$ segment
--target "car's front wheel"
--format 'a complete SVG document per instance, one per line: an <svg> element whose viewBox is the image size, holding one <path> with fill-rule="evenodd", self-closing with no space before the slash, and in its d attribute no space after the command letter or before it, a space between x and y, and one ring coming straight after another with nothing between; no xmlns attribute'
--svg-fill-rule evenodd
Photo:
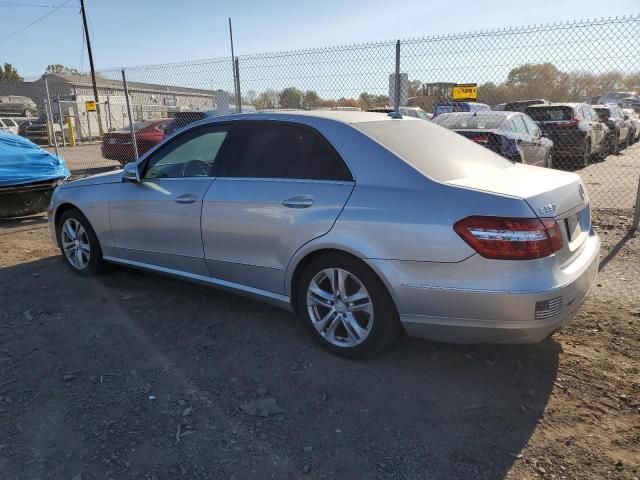
<svg viewBox="0 0 640 480"><path fill-rule="evenodd" d="M400 331L398 316L392 298L382 282L368 266L354 257L337 253L320 256L312 261L301 276L297 299L299 311L312 334L324 348L337 355L353 358L375 353L394 340Z"/></svg>
<svg viewBox="0 0 640 480"><path fill-rule="evenodd" d="M86 217L79 211L75 209L70 209L63 213L57 223L57 239L62 254L65 261L74 272L85 276L99 273L104 267L104 262L100 245L94 231Z"/></svg>

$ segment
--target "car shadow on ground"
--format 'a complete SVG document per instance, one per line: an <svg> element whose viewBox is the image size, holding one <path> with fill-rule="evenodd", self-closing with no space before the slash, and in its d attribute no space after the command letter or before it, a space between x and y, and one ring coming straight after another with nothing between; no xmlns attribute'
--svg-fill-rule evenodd
<svg viewBox="0 0 640 480"><path fill-rule="evenodd" d="M311 465L318 477L345 478L503 478L524 449L543 414L556 379L560 345L551 339L535 345L453 345L402 338L373 358L351 362L331 355L316 345L295 316L263 304L207 288L125 268L113 268L99 278L83 278L71 273L58 256L0 269L0 300L6 307L0 333L0 351L28 361L0 363L0 379L16 377L19 381L5 386L0 394L14 397L22 408L0 418L0 432L13 445L4 451L8 473L73 477L80 471L98 475L120 467L100 461L109 454L126 460L127 476L169 473L188 455L196 455L205 471L249 478L256 471L279 478L297 476ZM243 406L262 397L273 398L284 412L263 417L245 413ZM58 462L62 444L69 461ZM179 443L185 430L195 433ZM193 412L184 415L185 404Z"/></svg>

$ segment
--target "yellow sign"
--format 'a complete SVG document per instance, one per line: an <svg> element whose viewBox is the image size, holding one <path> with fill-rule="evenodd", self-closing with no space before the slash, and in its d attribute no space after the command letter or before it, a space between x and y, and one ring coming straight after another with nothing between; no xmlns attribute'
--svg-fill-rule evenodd
<svg viewBox="0 0 640 480"><path fill-rule="evenodd" d="M457 101L461 100L476 101L477 99L478 89L477 84L457 84L453 87L452 96L452 100Z"/></svg>
<svg viewBox="0 0 640 480"><path fill-rule="evenodd" d="M97 111L96 104L96 102L94 101L86 101L85 103L86 111L89 112L93 112Z"/></svg>

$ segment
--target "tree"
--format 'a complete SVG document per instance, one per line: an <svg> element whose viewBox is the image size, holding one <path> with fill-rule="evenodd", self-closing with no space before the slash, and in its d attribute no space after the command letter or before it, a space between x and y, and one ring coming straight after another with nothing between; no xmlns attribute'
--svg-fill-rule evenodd
<svg viewBox="0 0 640 480"><path fill-rule="evenodd" d="M76 69L67 67L63 65L59 64L49 64L45 70L45 74L59 74L78 75L82 74Z"/></svg>
<svg viewBox="0 0 640 480"><path fill-rule="evenodd" d="M367 92L362 92L359 97L358 101L358 105L360 108L365 110L377 107L383 107L388 106L389 100L388 96L384 95L379 95L371 94Z"/></svg>
<svg viewBox="0 0 640 480"><path fill-rule="evenodd" d="M278 107L279 97L278 93L272 89L268 89L258 95L254 102L254 105L257 110L274 109Z"/></svg>
<svg viewBox="0 0 640 480"><path fill-rule="evenodd" d="M302 108L302 98L303 92L294 87L288 87L280 92L280 108L294 109L298 109Z"/></svg>
<svg viewBox="0 0 640 480"><path fill-rule="evenodd" d="M302 108L307 109L311 109L320 107L321 99L317 92L313 90L306 90L302 96Z"/></svg>
<svg viewBox="0 0 640 480"><path fill-rule="evenodd" d="M0 65L0 81L17 82L21 82L24 80L22 76L20 76L15 68L9 63L5 63L4 68Z"/></svg>
<svg viewBox="0 0 640 480"><path fill-rule="evenodd" d="M358 108L359 106L358 102L354 99L350 99L343 97L342 97L337 100L337 105L340 106L353 107Z"/></svg>
<svg viewBox="0 0 640 480"><path fill-rule="evenodd" d="M248 90L245 96L245 102L250 105L254 103L257 97L257 92L254 90Z"/></svg>

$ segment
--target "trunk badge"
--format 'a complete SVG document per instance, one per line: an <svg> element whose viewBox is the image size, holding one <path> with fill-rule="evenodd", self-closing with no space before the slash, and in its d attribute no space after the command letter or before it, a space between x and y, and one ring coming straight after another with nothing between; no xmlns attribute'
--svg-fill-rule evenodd
<svg viewBox="0 0 640 480"><path fill-rule="evenodd" d="M557 206L555 203L551 203L543 206L539 208L539 210L541 214L545 214L553 212L556 210Z"/></svg>

